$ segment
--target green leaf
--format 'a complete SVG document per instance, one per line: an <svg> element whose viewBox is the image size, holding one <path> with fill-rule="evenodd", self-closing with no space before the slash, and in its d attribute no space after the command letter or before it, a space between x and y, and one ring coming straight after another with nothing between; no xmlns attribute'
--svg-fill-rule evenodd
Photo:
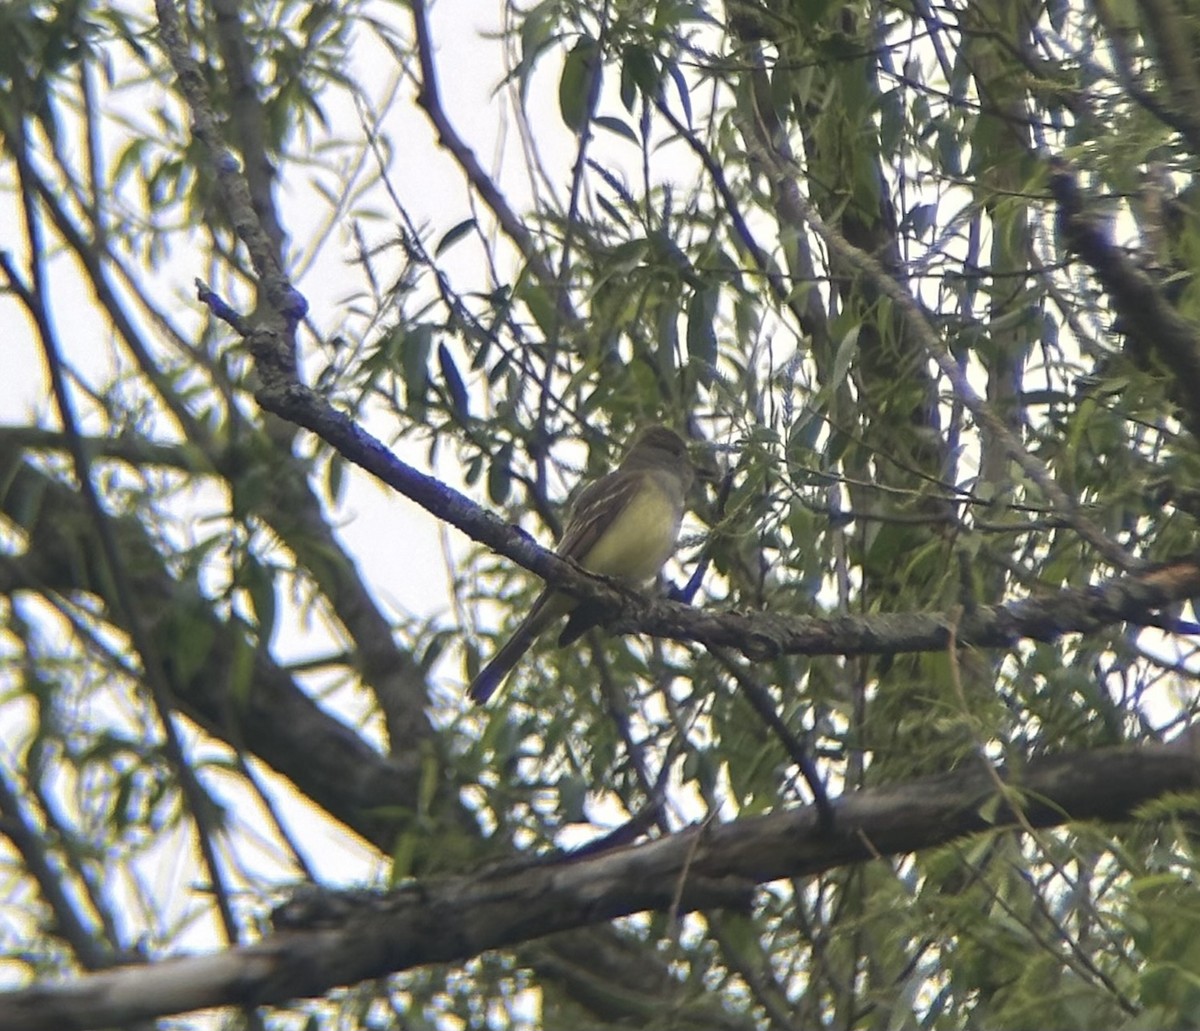
<svg viewBox="0 0 1200 1031"><path fill-rule="evenodd" d="M807 29L812 29L818 26L831 7L833 0L798 0L789 10L796 16Z"/></svg>
<svg viewBox="0 0 1200 1031"><path fill-rule="evenodd" d="M610 116L597 116L594 121L596 125L632 142L636 145L640 145L640 140L633 129L620 119Z"/></svg>
<svg viewBox="0 0 1200 1031"><path fill-rule="evenodd" d="M259 560L252 552L245 552L237 577L239 585L245 589L250 600L258 626L258 636L261 644L265 647L271 639L275 626L277 607L277 602L273 569Z"/></svg>
<svg viewBox="0 0 1200 1031"><path fill-rule="evenodd" d="M673 377L675 372L675 359L678 346L678 311L673 297L670 302L661 304L658 310L656 320L656 354L660 370L666 377Z"/></svg>
<svg viewBox="0 0 1200 1031"><path fill-rule="evenodd" d="M559 96L560 112L564 122L574 133L583 132L590 108L590 99L594 81L601 73L599 58L599 46L595 40L585 34L572 49L566 58L559 86ZM595 88L599 89L599 83L595 81Z"/></svg>
<svg viewBox="0 0 1200 1031"><path fill-rule="evenodd" d="M488 473L487 486L489 499L497 506L503 506L507 500L511 487L512 473L511 466L513 454L513 445L511 441L505 443L488 464Z"/></svg>
<svg viewBox="0 0 1200 1031"><path fill-rule="evenodd" d="M531 74L539 58L553 41L557 12L557 0L544 0L526 14L521 26L521 56L519 66L515 72L521 82L521 97L525 97Z"/></svg>
<svg viewBox="0 0 1200 1031"><path fill-rule="evenodd" d="M628 229L629 225L628 221L619 209L618 209L602 195L597 195L596 200L598 204L613 221L616 224L623 229Z"/></svg>
<svg viewBox="0 0 1200 1031"><path fill-rule="evenodd" d="M682 72L677 64L672 61L664 61L664 68L675 84L680 101L684 111L685 121L690 128L692 124L692 109L690 99L690 91Z"/></svg>
<svg viewBox="0 0 1200 1031"><path fill-rule="evenodd" d="M254 681L255 649L245 632L238 632L242 627L240 620L231 624L232 631L232 654L228 685L229 695L243 708L247 705Z"/></svg>
<svg viewBox="0 0 1200 1031"><path fill-rule="evenodd" d="M160 637L163 653L170 656L175 674L181 682L187 682L211 660L213 645L216 638L216 627L201 598L198 595L186 601L182 599L164 613ZM224 542L224 534L215 539Z"/></svg>
<svg viewBox="0 0 1200 1031"><path fill-rule="evenodd" d="M517 298L525 304L534 320L545 336L549 337L554 333L557 323L555 307L548 291L529 277L522 279L516 291Z"/></svg>
<svg viewBox="0 0 1200 1031"><path fill-rule="evenodd" d="M401 347L402 377L405 388L406 402L411 406L423 405L429 384L429 374L428 365L432 342L432 327L424 323L419 323L403 334Z"/></svg>
<svg viewBox="0 0 1200 1031"><path fill-rule="evenodd" d="M326 490L331 500L336 504L340 503L344 498L346 461L340 453L334 452L331 456L326 468Z"/></svg>
<svg viewBox="0 0 1200 1031"><path fill-rule="evenodd" d="M710 383L714 373L717 351L717 337L714 323L719 293L716 287L706 286L694 291L688 305L686 339L690 363L701 383Z"/></svg>
<svg viewBox="0 0 1200 1031"><path fill-rule="evenodd" d="M389 880L392 885L396 885L413 875L419 836L415 821L409 821L408 826L396 839L391 853L392 865Z"/></svg>
<svg viewBox="0 0 1200 1031"><path fill-rule="evenodd" d="M452 408L459 421L465 421L470 418L469 399L465 384L458 370L451 354L444 342L439 342L437 350L438 362L443 384L450 398Z"/></svg>
<svg viewBox="0 0 1200 1031"><path fill-rule="evenodd" d="M884 93L880 100L880 151L883 156L890 158L898 153L903 139L905 107L903 90L897 88Z"/></svg>
<svg viewBox="0 0 1200 1031"><path fill-rule="evenodd" d="M112 185L120 185L140 166L143 158L149 148L149 141L143 138L132 139L119 153L110 173Z"/></svg>
<svg viewBox="0 0 1200 1031"><path fill-rule="evenodd" d="M622 102L628 111L632 112L639 91L645 97L653 98L658 95L660 74L654 56L644 47L637 43L629 45L624 52L621 69L620 93Z"/></svg>
<svg viewBox="0 0 1200 1031"><path fill-rule="evenodd" d="M576 776L564 776L559 779L557 785L560 805L559 809L562 821L568 823L577 823L586 821L585 806L589 791L589 785L584 779Z"/></svg>
<svg viewBox="0 0 1200 1031"><path fill-rule="evenodd" d="M428 676L434 666L445 651L447 645L457 641L457 635L448 631L439 633L432 639L424 651L419 655L418 666L424 676Z"/></svg>
<svg viewBox="0 0 1200 1031"><path fill-rule="evenodd" d="M473 486L478 480L483 468L484 459L483 455L477 454L470 459L464 471L464 481L467 486Z"/></svg>
<svg viewBox="0 0 1200 1031"><path fill-rule="evenodd" d="M861 323L855 323L844 336L838 346L828 384L829 390L834 390L840 387L846 378L850 367L858 353L858 339L862 328Z"/></svg>
<svg viewBox="0 0 1200 1031"><path fill-rule="evenodd" d="M445 233L434 249L434 257L440 257L459 240L470 232L476 225L476 220L473 216L460 222Z"/></svg>

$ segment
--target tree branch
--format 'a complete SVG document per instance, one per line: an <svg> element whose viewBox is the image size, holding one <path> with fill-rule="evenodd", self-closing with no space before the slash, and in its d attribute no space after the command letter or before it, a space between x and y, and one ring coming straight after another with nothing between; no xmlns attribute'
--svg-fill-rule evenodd
<svg viewBox="0 0 1200 1031"><path fill-rule="evenodd" d="M541 253L533 236L509 204L497 185L483 168L475 154L454 128L445 112L441 97L426 4L421 0L413 0L411 6L417 53L421 70L421 83L416 102L426 113L437 134L438 142L453 156L469 182L495 216L500 226L522 256L536 279L549 288L555 286L556 278L553 270ZM575 313L566 308L565 313L572 324L579 318Z"/></svg>
<svg viewBox="0 0 1200 1031"><path fill-rule="evenodd" d="M285 394L278 413L312 429L342 453L444 521L547 580L557 588L593 603L610 633L641 633L738 651L755 661L782 655L853 655L940 651L949 646L953 630L960 646L1009 648L1022 639L1053 641L1067 633L1086 633L1123 622L1139 626L1160 624L1157 612L1200 592L1200 559L1186 558L1142 573L1117 577L1094 586L1070 588L1000 605L976 607L965 614L931 612L825 616L799 616L757 611L748 613L707 611L646 595L595 577L532 541L520 529L505 522L454 489L400 461L380 443L304 387L297 386Z"/></svg>
<svg viewBox="0 0 1200 1031"><path fill-rule="evenodd" d="M219 620L196 582L170 576L148 533L135 518L112 516L113 531L132 577L132 591L157 618L152 630L163 641L170 691L178 710L236 750L248 750L292 782L307 797L385 852L392 847L400 822L393 809L381 810L379 800L415 811L422 772L421 749L405 748L389 759L373 749L357 732L313 701L266 653L254 650L253 669L244 672L245 651L253 648L240 624ZM91 592L104 599L110 623L123 628L124 614L114 600L96 556L95 528L79 495L16 456L0 461L0 478L7 486L0 496L0 512L28 535L28 552L18 557L0 557L0 595L21 591ZM174 662L175 643L181 640L208 641L203 664ZM249 676L253 686L241 699L233 687Z"/></svg>
<svg viewBox="0 0 1200 1031"><path fill-rule="evenodd" d="M473 874L419 882L385 896L369 894L299 897L276 912L278 933L254 945L208 956L180 958L88 976L64 985L39 985L0 996L0 1025L8 1031L61 1031L111 1025L220 1005L263 1005L322 994L335 987L434 962L450 962L552 933L647 910L664 911L680 899L683 907L742 908L750 903L753 885L938 846L968 834L1010 829L1020 824L1036 828L1093 820L1118 823L1133 818L1138 808L1167 794L1200 791L1200 743L1187 734L1173 742L1044 757L1010 770L967 768L894 786L863 791L837 800L833 832L817 833L817 811L811 806L691 828L658 840L574 861L570 855L528 860ZM997 771L1009 787L1003 796L996 792ZM1011 807L1014 797L1024 800L1020 814Z"/></svg>
<svg viewBox="0 0 1200 1031"><path fill-rule="evenodd" d="M1087 263L1119 312L1123 329L1148 354L1158 355L1174 375L1172 398L1184 408L1184 420L1194 436L1200 437L1200 334L1196 325L1179 314L1166 298L1153 278L1112 242L1106 223L1089 211L1073 172L1065 162L1060 160L1053 163L1050 186L1058 205L1057 223L1067 245Z"/></svg>
<svg viewBox="0 0 1200 1031"><path fill-rule="evenodd" d="M1200 77L1197 73L1195 57L1195 11L1170 0L1137 0L1143 14L1145 30L1153 40L1158 69L1167 99L1163 106L1172 116L1169 124L1184 136L1193 154L1200 153L1200 113L1196 110L1200 99Z"/></svg>
<svg viewBox="0 0 1200 1031"><path fill-rule="evenodd" d="M210 102L204 77L190 50L172 0L154 0L161 38L192 117L192 134L203 149L216 180L226 214L250 256L265 305L260 303L248 341L263 377L279 376L296 378L295 328L307 305L291 285L284 272L282 258L276 242L260 221L246 176L224 142L219 121Z"/></svg>

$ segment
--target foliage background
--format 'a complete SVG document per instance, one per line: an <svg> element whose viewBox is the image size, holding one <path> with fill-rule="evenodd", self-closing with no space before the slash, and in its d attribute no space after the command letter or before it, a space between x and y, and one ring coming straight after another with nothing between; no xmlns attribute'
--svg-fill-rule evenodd
<svg viewBox="0 0 1200 1031"><path fill-rule="evenodd" d="M1182 598L989 647L953 647L955 626L992 606L1092 587L1193 553L1197 500L1194 174L1200 154L1200 17L1186 1L944 3L552 1L499 9L494 33L446 5L210 0L175 12L234 165L212 159L149 5L19 0L0 8L4 353L12 377L43 374L32 411L8 403L0 432L3 620L0 967L11 985L257 938L282 890L295 881L403 883L616 835L622 840L809 804L808 756L831 796L852 796L934 773L1166 740L1191 725L1195 706L1191 611ZM214 1020L263 1026L842 1027L1192 1026L1200 1020L1193 938L1197 901L1188 796L1142 808L1138 820L1002 830L763 886L750 912L637 916L447 965L431 964L282 1009L231 1010ZM539 650L488 712L466 709L460 687L542 584L524 569L396 503L357 537L346 513L378 502L342 448L262 410L273 384L254 332L279 321L279 294L226 190L230 177L244 184L258 230L309 307L296 332L302 381L401 454L549 543L571 484L609 468L636 424L659 419L688 430L702 474L672 577L706 571L697 606L866 627L877 615L940 612L952 646L797 648L775 656L648 636L589 635L578 648ZM196 276L247 318L235 327L195 299ZM461 527L454 497L433 491L425 507Z"/></svg>

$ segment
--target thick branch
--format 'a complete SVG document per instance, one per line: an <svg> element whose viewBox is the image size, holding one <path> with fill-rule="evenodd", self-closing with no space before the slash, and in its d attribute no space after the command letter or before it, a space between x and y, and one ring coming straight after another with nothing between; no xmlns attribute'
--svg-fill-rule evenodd
<svg viewBox="0 0 1200 1031"><path fill-rule="evenodd" d="M243 696L236 690L246 650L254 648L237 622L221 622L194 581L172 578L146 530L131 516L115 516L112 521L119 547L133 576L133 591L149 611L159 615L155 631L163 643L171 691L180 711L235 749L250 751L288 779L306 796L385 851L391 848L398 824L393 810L380 808L379 799L415 810L422 762L418 748L408 748L389 760L370 747L356 731L318 706L265 652L255 650L251 689ZM123 628L125 615L113 597L102 567L96 561L95 528L78 494L20 459L19 453L0 463L0 476L7 488L0 495L0 512L28 535L28 550L18 558L0 558L0 595L23 590L94 593L105 599L108 620ZM203 664L182 667L172 657L185 640L207 641Z"/></svg>
<svg viewBox="0 0 1200 1031"><path fill-rule="evenodd" d="M270 459L276 471L273 490L253 497L251 510L271 526L313 578L353 640L364 681L380 701L387 721L390 747L395 752L415 749L433 733L424 709L429 697L425 676L409 652L396 646L388 621L377 606L353 562L346 557L308 481L308 471L302 462L264 435L261 440L247 440L253 429L245 426L227 447L202 450L193 439L188 445L162 444L131 433L114 438L88 437L84 442L90 456L121 460L136 466L155 465L191 473L217 472L232 481L245 472L248 462L261 461L262 448L274 448ZM0 452L18 455L22 449L60 451L68 446L62 433L48 428L0 426Z"/></svg>
<svg viewBox="0 0 1200 1031"><path fill-rule="evenodd" d="M321 906L305 900L283 908L277 920L292 928L255 945L205 957L182 958L85 977L64 986L43 985L0 996L0 1025L10 1031L54 1031L112 1025L217 1005L278 1003L428 963L453 961L560 931L646 910L668 910L677 898L683 908L745 906L753 885L942 845L966 834L1017 826L1013 800L1020 799L1022 823L1037 828L1085 820L1128 821L1139 807L1166 794L1200 790L1200 758L1187 737L1175 744L1100 750L1043 758L1001 775L1010 782L1006 798L996 799L996 772L977 765L892 787L860 792L837 802L833 832L817 833L817 814L811 806L741 819L717 827L697 826L661 839L583 859L532 860L475 874L422 882L388 896L334 896Z"/></svg>
<svg viewBox="0 0 1200 1031"><path fill-rule="evenodd" d="M1164 607L1191 597L1200 586L1200 564L1190 559L1143 574L1116 578L1094 587L1068 589L997 606L981 606L965 613L912 613L818 617L779 616L768 613L710 613L669 602L632 601L610 627L617 632L636 630L677 639L736 649L751 658L763 659L785 654L822 655L889 654L943 650L953 641L962 646L1008 648L1022 639L1052 641L1067 633L1088 633L1123 622L1139 625L1161 625L1165 620L1154 614Z"/></svg>

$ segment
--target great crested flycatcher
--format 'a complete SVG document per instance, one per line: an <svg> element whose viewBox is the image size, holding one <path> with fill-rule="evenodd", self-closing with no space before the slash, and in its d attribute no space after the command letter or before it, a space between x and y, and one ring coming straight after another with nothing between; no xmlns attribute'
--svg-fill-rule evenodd
<svg viewBox="0 0 1200 1031"><path fill-rule="evenodd" d="M655 425L641 431L618 468L581 490L556 553L577 562L588 571L637 585L654 578L674 549L693 473L683 439L671 429ZM547 587L537 598L523 621L472 682L467 693L475 703L485 703L503 682L536 638L555 621L576 608L579 600ZM563 631L558 644L570 643L588 627L570 622Z"/></svg>

